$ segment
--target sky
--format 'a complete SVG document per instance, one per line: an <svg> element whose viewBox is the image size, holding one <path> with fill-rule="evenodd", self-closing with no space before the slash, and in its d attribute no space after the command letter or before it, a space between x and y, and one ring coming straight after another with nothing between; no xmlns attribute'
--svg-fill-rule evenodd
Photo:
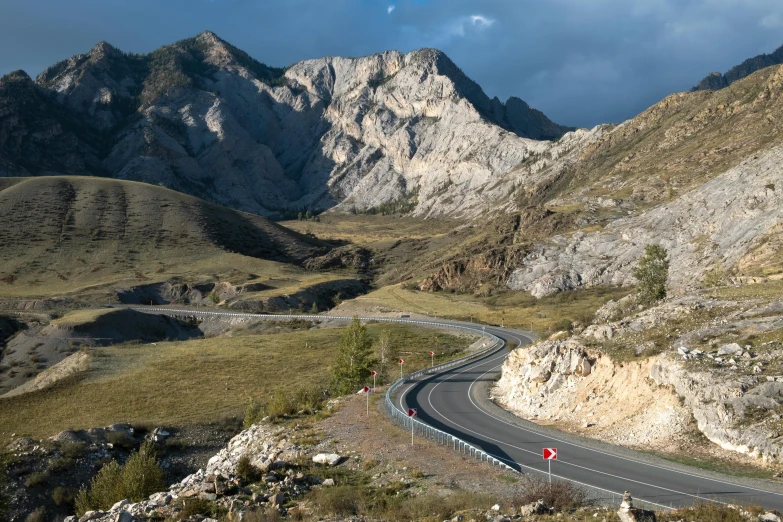
<svg viewBox="0 0 783 522"><path fill-rule="evenodd" d="M209 29L267 65L284 66L305 59L326 56L362 56L393 48L405 52L425 47L440 48L491 97L517 96L561 124L585 127L628 119L673 92L688 90L710 71L724 71L748 58L783 45L783 0L258 0L0 0L0 75L21 68L34 77L46 67L75 54L86 52L102 39L123 50L141 54Z"/></svg>

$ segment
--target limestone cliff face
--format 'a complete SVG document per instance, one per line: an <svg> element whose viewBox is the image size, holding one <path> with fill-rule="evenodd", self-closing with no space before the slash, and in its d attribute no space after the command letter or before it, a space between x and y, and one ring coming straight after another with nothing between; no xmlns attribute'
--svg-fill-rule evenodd
<svg viewBox="0 0 783 522"><path fill-rule="evenodd" d="M343 208L360 210L406 198L413 200L416 215L474 215L508 198L530 173L516 168L533 154L541 154L553 145L540 139L557 139L570 129L555 124L520 100L512 97L506 104L490 98L442 52L428 48L406 54L394 51L354 59L331 57L300 62L284 70L265 66L209 32L143 56L125 54L105 43L48 69L26 87L29 97L39 100L36 107L0 97L8 109L0 117L0 175L39 174L52 171L75 174L98 172L118 178L159 184L246 211L269 214L284 210ZM72 157L53 159L45 148L32 155L23 153L39 142L37 135L55 133L57 113L86 130L68 138ZM0 96L19 80L10 77L0 80Z"/></svg>

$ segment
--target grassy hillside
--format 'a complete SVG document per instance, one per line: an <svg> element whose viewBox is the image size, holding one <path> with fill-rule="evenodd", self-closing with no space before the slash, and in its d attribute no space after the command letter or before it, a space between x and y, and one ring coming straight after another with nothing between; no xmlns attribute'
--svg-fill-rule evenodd
<svg viewBox="0 0 783 522"><path fill-rule="evenodd" d="M3 180L0 186L0 281L0 297L52 296L119 286L141 285L178 278L184 282L230 280L235 283L262 281L273 291L281 286L285 292L338 277L306 272L296 265L305 259L329 251L324 243L287 229L259 216L242 213L166 189L141 183L86 177L41 177Z"/></svg>
<svg viewBox="0 0 783 522"><path fill-rule="evenodd" d="M668 200L714 177L758 151L783 142L783 68L774 66L759 71L719 91L703 91L672 94L605 136L586 150L577 163L562 176L538 188L537 194L526 194L522 199L527 202L544 202L553 197L609 197L627 200L646 206Z"/></svg>
<svg viewBox="0 0 783 522"><path fill-rule="evenodd" d="M250 398L265 400L278 388L289 390L327 382L330 363L336 352L342 328L307 329L307 323L298 321L290 324L261 324L227 337L149 344L126 344L89 350L91 357L88 371L65 379L47 389L9 398L0 398L0 425L6 437L12 432L20 436L49 436L68 428L85 428L123 422L178 426L211 422L227 416L241 416ZM465 348L473 342L474 337L445 334L434 330L399 325L371 324L368 331L376 340L383 328L391 331L393 347L405 355L407 370L411 371L430 364L429 350L435 350L443 357L454 356L454 350Z"/></svg>

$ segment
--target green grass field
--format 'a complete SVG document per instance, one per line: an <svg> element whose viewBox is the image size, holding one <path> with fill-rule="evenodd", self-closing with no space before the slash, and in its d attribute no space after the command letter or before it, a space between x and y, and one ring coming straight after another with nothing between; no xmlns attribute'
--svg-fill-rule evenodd
<svg viewBox="0 0 783 522"><path fill-rule="evenodd" d="M342 328L314 328L275 334L241 331L230 337L150 344L127 344L91 350L92 356L89 371L64 380L45 390L0 400L0 438L8 438L12 432L18 436L46 437L67 429L87 428L121 422L155 425L177 426L212 422L221 418L241 416L250 398L263 400L279 388L293 390L302 386L328 382L330 361L336 352ZM405 356L407 373L430 364L430 349L443 354L438 359L455 356L454 350L465 348L474 341L473 337L449 335L434 330L398 325L369 324L369 331L374 340L385 327L391 329L393 346ZM276 330L267 326L266 333Z"/></svg>

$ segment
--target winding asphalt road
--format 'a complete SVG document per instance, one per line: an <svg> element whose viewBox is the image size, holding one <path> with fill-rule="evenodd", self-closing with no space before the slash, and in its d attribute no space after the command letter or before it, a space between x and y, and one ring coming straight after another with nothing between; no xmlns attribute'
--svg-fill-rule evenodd
<svg viewBox="0 0 783 522"><path fill-rule="evenodd" d="M618 504L624 490L629 490L636 501L641 501L649 508L666 508L688 506L701 499L727 504L756 505L783 511L783 494L772 491L763 484L756 487L748 483L759 481L739 480L683 466L673 465L617 447L585 440L534 424L515 417L493 405L476 391L498 378L501 366L511 347L527 344L532 341L525 332L486 326L486 331L505 341L505 345L489 354L404 385L393 403L403 411L415 406L420 421L469 443L517 470L524 472L547 472L547 464L542 458L542 448L557 447L559 459L552 464L552 478L566 479L589 487L594 496L605 499L613 499ZM294 318L314 319L314 316L286 315L269 315L133 306L134 310L157 314L175 315L226 316L238 318L275 320ZM389 321L436 327L452 326L468 327L478 331L477 325L438 320L379 319ZM351 319L320 316L324 319L341 320Z"/></svg>
<svg viewBox="0 0 783 522"><path fill-rule="evenodd" d="M405 386L394 402L402 409L417 407L419 420L476 446L515 469L525 472L536 470L547 473L547 463L542 458L542 448L557 447L559 459L552 463L552 476L599 489L604 498L616 498L618 506L624 490L629 490L635 499L656 508L689 506L699 499L743 505L754 504L783 511L783 494L735 483L728 477L724 480L705 477L696 470L690 472L654 464L648 460L619 455L628 451L609 452L581 445L565 434L558 435L555 430L537 430L531 423L515 422L504 415L499 415L481 399L476 397L476 387L483 382L496 380L509 348L504 347L488 355ZM501 328L487 327L486 331L515 346L530 343L524 333Z"/></svg>

